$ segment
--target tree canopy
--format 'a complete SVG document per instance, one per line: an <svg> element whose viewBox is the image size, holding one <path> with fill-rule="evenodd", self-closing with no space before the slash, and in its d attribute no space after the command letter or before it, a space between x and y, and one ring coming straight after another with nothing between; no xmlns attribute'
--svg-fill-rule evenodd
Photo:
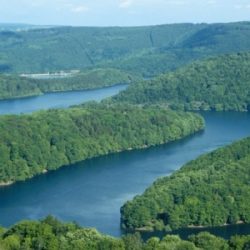
<svg viewBox="0 0 250 250"><path fill-rule="evenodd" d="M205 232L190 236L188 240L182 240L178 235L167 235L160 239L156 237L153 237L144 242L139 233L125 235L121 238L115 238L100 233L94 229L80 227L80 226L74 223L63 223L59 221L51 216L50 216L40 221L22 221L11 227L0 232L0 246L1 250L59 250L115 250L212 250L246 250L249 248L250 240L250 236L234 236L229 240L225 240L221 238Z"/></svg>

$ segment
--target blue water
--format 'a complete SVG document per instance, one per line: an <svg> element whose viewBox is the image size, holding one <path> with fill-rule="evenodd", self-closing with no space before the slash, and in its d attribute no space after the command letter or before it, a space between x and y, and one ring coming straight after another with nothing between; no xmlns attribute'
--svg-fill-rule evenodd
<svg viewBox="0 0 250 250"><path fill-rule="evenodd" d="M121 236L120 223L120 208L127 200L132 199L135 195L140 194L154 181L159 177L169 175L178 169L186 162L204 153L208 152L242 138L250 135L250 113L236 113L232 112L224 113L207 112L209 113L203 113L206 121L206 127L205 131L180 141L143 150L138 150L114 154L85 161L72 166L66 167L54 172L39 176L23 183L17 183L8 187L4 187L0 189L0 224L8 226L22 219L39 219L49 214L54 215L60 219L66 221L76 221L83 226L91 227L95 227L102 232L116 236ZM226 232L222 227L219 231L228 237L233 233L237 232L241 234L250 233L250 226L241 226L233 227L233 229L227 228Z"/></svg>
<svg viewBox="0 0 250 250"><path fill-rule="evenodd" d="M65 92L49 93L39 96L16 99L0 100L0 114L11 114L30 113L38 110L42 110L54 108L66 108L70 106L80 104L89 101L100 101L103 99L114 95L125 89L128 86L124 84L125 85L117 85L103 88L99 89L78 91Z"/></svg>

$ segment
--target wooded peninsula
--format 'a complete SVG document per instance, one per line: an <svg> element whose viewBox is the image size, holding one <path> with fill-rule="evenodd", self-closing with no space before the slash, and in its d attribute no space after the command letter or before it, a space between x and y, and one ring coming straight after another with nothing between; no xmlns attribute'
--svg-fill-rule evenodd
<svg viewBox="0 0 250 250"><path fill-rule="evenodd" d="M109 106L92 103L64 110L52 110L36 112L30 115L12 115L0 116L0 181L2 185L30 178L38 174L87 159L111 153L147 147L170 142L194 133L204 128L204 121L202 117L196 114L173 111L156 107L143 108L127 105L121 105Z"/></svg>
<svg viewBox="0 0 250 250"><path fill-rule="evenodd" d="M128 201L121 209L121 220L122 226L126 229L164 230L170 230L193 226L202 227L211 226L219 226L241 222L250 223L250 213L249 209L250 199L250 188L249 184L250 174L250 137L218 150L202 156L188 163L175 173L170 176L159 179L141 195L135 197L132 201Z"/></svg>

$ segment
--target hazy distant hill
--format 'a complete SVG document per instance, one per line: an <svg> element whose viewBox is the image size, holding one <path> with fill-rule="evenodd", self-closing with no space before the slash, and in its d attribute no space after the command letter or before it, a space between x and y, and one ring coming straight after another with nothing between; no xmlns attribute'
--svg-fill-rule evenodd
<svg viewBox="0 0 250 250"><path fill-rule="evenodd" d="M113 67L150 77L185 64L192 60L220 53L244 51L250 49L249 36L250 38L250 23L246 22L240 23L218 24L179 24L139 27L113 27L109 28L85 27L59 27L48 29L33 29L26 31L17 32L9 31L0 32L0 71L5 72L43 72L56 70L73 69L101 66Z"/></svg>
<svg viewBox="0 0 250 250"><path fill-rule="evenodd" d="M44 25L39 25L25 24L15 23L17 24L13 23L0 23L0 31L26 31L32 29L36 29L40 28L38 29L45 28L51 28L54 26Z"/></svg>

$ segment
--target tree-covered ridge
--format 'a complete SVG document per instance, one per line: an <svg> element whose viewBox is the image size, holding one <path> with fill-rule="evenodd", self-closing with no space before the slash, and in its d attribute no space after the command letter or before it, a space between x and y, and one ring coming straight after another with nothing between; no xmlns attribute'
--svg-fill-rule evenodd
<svg viewBox="0 0 250 250"><path fill-rule="evenodd" d="M144 242L142 240L139 234L132 234L126 235L121 238L114 238L100 233L94 229L83 228L74 223L63 223L50 216L40 221L24 221L20 222L8 229L0 228L0 250L36 250L40 249L47 250L102 250L245 250L249 249L250 240L250 236L234 236L228 241L205 232L190 236L188 240L182 240L179 236L171 235L167 235L160 240L158 237L153 237Z"/></svg>
<svg viewBox="0 0 250 250"><path fill-rule="evenodd" d="M158 49L149 49L135 53L131 55L117 59L111 62L101 64L101 66L106 67L111 67L127 71L128 72L139 77L149 79L157 76L163 73L175 70L197 59L201 58L205 58L210 55L209 51L204 51L203 49L195 48L179 48L175 49L163 48Z"/></svg>
<svg viewBox="0 0 250 250"><path fill-rule="evenodd" d="M176 140L200 130L204 128L204 121L199 115L188 113L179 112L179 113L164 109L160 109L156 107L146 108L141 108L130 106L114 106L110 107L96 104L89 104L82 107L77 107L64 110L53 110L37 112L30 115L8 115L0 117L0 182L6 183L26 179L43 172L56 169L64 165L68 165L85 159L116 152L132 149L147 147Z"/></svg>
<svg viewBox="0 0 250 250"><path fill-rule="evenodd" d="M206 25L198 26L196 30L190 31L188 27L183 32L183 39L177 39L173 42L165 46L160 45L150 49L145 50L145 49L131 55L117 59L110 63L110 66L126 70L132 73L141 75L146 78L157 76L163 73L169 72L188 64L195 60L228 53L241 52L250 50L249 43L250 27L249 22L239 22L241 23L218 24Z"/></svg>
<svg viewBox="0 0 250 250"><path fill-rule="evenodd" d="M40 95L49 92L63 91L80 90L98 88L110 86L115 84L126 83L130 83L132 79L136 79L129 74L123 71L115 69L108 68L104 69L98 68L100 69L85 70L75 74L69 77L62 78L46 79L33 79L19 76L15 75L10 75L0 74L0 99L13 98Z"/></svg>
<svg viewBox="0 0 250 250"><path fill-rule="evenodd" d="M113 27L105 28L83 27L56 27L49 29L38 29L20 32L12 32L10 31L0 32L0 72L15 72L22 73L43 72L61 70L82 69L88 67L94 67L102 65L102 67L114 67L119 69L128 70L132 73L139 73L144 76L149 77L171 70L196 59L218 54L245 51L250 49L249 39L250 31L250 22L238 22L240 23L216 24L179 24L163 25L140 27Z"/></svg>
<svg viewBox="0 0 250 250"><path fill-rule="evenodd" d="M121 217L122 226L127 229L143 228L148 229L176 229L191 226L215 226L227 224L233 224L241 222L250 223L250 184L250 137L223 148L219 149L211 153L202 156L195 160L191 161L171 176L157 180L152 186L147 189L143 195L135 197L134 200L127 202L121 209L122 219Z"/></svg>
<svg viewBox="0 0 250 250"><path fill-rule="evenodd" d="M47 29L40 29L21 32L0 32L0 70L5 71L11 71L23 73L38 72L45 72L55 70L78 69L95 66L99 63L103 63L127 56L139 51L156 47L170 46L176 42L181 42L187 37L199 30L206 25L179 24L177 25L166 25L142 27L109 27L105 28L85 27L62 27Z"/></svg>
<svg viewBox="0 0 250 250"><path fill-rule="evenodd" d="M250 53L241 53L221 56L193 63L174 72L168 73L149 81L142 81L132 85L126 90L114 97L115 100L120 101L140 104L155 103L159 103L169 105L174 108L179 108L189 110L214 110L218 111L227 110L244 111L249 110L250 104Z"/></svg>

